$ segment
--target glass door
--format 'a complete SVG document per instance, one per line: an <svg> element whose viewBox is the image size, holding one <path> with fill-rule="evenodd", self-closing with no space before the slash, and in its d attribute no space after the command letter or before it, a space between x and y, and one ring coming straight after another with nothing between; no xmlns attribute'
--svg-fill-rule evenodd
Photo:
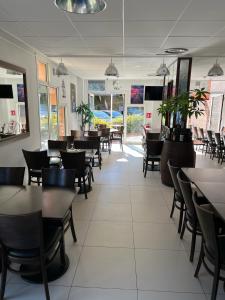
<svg viewBox="0 0 225 300"><path fill-rule="evenodd" d="M57 88L51 87L49 89L49 133L50 139L56 140L58 137L58 105L57 92Z"/></svg>
<svg viewBox="0 0 225 300"><path fill-rule="evenodd" d="M47 142L49 138L49 120L48 101L48 87L43 85L39 85L39 108L40 126L41 144L42 149L47 147Z"/></svg>
<svg viewBox="0 0 225 300"><path fill-rule="evenodd" d="M59 136L65 136L66 134L66 115L65 108L66 110L65 106L61 107L59 109L58 119L59 121Z"/></svg>

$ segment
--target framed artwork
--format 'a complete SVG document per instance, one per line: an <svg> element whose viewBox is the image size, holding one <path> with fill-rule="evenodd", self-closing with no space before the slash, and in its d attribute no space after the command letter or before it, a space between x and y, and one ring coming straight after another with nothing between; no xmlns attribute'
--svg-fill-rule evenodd
<svg viewBox="0 0 225 300"><path fill-rule="evenodd" d="M71 105L71 112L76 112L76 88L75 84L71 83L70 85L70 89Z"/></svg>
<svg viewBox="0 0 225 300"><path fill-rule="evenodd" d="M103 80L88 80L88 90L94 92L104 92L105 90L105 81Z"/></svg>
<svg viewBox="0 0 225 300"><path fill-rule="evenodd" d="M144 86L142 85L132 85L131 88L131 104L143 104L144 98Z"/></svg>
<svg viewBox="0 0 225 300"><path fill-rule="evenodd" d="M24 88L24 84L17 84L17 88L18 102L24 102L25 100Z"/></svg>

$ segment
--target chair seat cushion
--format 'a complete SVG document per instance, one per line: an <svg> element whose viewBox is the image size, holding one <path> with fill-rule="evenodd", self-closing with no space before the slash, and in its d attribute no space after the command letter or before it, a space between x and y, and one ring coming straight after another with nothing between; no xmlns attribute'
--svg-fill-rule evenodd
<svg viewBox="0 0 225 300"><path fill-rule="evenodd" d="M61 234L62 231L60 227L52 225L51 225L47 223L44 227L43 231L44 247L44 251L47 252L50 250L53 245L59 241ZM9 250L9 255L13 257L26 258L30 258L34 257L39 256L39 249L20 250L10 249Z"/></svg>

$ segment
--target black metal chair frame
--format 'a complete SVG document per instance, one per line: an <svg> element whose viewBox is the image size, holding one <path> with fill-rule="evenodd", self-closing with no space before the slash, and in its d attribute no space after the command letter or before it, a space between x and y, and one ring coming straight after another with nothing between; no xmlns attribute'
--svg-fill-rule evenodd
<svg viewBox="0 0 225 300"><path fill-rule="evenodd" d="M161 158L161 154L163 145L163 141L157 140L146 140L146 152L144 157L143 158L143 168L144 176L145 178L148 170L149 161L150 163L151 161L151 171L154 171L154 163L156 162L160 163Z"/></svg>

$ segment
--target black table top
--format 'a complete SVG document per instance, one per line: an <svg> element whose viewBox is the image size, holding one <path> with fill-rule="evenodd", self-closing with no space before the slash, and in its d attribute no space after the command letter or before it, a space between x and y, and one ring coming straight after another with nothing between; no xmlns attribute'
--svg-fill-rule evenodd
<svg viewBox="0 0 225 300"><path fill-rule="evenodd" d="M224 220L225 222L225 184L221 182L209 182L195 181L195 183L198 188L201 192L208 200L213 206L217 212Z"/></svg>
<svg viewBox="0 0 225 300"><path fill-rule="evenodd" d="M182 168L183 171L188 178L193 182L199 181L204 182L223 182L225 185L225 171L224 169L208 168Z"/></svg>
<svg viewBox="0 0 225 300"><path fill-rule="evenodd" d="M57 188L45 188L34 186L25 186L21 188L12 186L0 186L0 196L3 192L4 197L2 198L0 197L0 214L19 215L26 214L41 210L43 218L50 219L62 220L65 216L72 204L73 200L75 196L75 192L70 190Z"/></svg>

